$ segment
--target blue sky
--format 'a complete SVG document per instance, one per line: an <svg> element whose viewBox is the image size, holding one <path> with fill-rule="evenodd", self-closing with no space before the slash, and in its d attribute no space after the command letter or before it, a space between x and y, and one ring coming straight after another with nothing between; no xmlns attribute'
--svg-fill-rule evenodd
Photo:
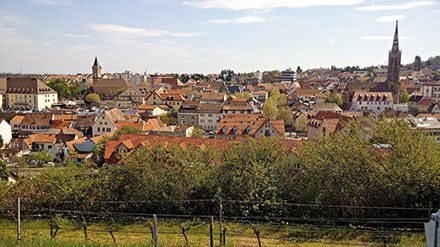
<svg viewBox="0 0 440 247"><path fill-rule="evenodd" d="M21 67L24 73L89 73L96 54L105 72L121 72L125 70L153 73L177 72L182 73L218 73L222 69L232 69L237 72L292 68L299 65L303 68L355 65L364 66L386 64L388 51L391 47L395 21L399 19L400 46L402 50L402 63L412 62L417 54L424 58L440 54L440 2L435 0L215 0L11 0L0 0L0 72L19 72Z"/></svg>

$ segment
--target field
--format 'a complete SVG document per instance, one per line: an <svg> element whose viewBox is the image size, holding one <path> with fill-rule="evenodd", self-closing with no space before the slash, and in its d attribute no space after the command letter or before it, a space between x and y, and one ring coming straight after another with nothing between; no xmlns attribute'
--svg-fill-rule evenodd
<svg viewBox="0 0 440 247"><path fill-rule="evenodd" d="M258 246L258 241L254 230L259 229L261 238L261 246L318 247L332 246L336 247L349 246L383 246L383 236L387 236L387 246L416 247L426 246L423 232L416 232L388 231L385 235L374 231L334 227L323 227L287 225L228 223L222 227L226 227L226 246ZM59 228L54 239L50 239L50 220L32 220L23 220L22 225L22 241L16 241L16 222L9 220L0 220L0 246L30 246L35 247L82 246L154 246L150 229L151 223L147 221L136 223L125 224L106 222L95 222L87 224L87 242L81 221L63 220L56 220ZM210 244L209 224L196 219L191 221L179 221L175 220L159 221L158 226L158 234L159 246L206 246ZM218 221L214 226L214 244L219 247L219 230ZM188 240L188 245L182 232L182 227L186 228L186 233ZM112 230L115 242L108 231Z"/></svg>

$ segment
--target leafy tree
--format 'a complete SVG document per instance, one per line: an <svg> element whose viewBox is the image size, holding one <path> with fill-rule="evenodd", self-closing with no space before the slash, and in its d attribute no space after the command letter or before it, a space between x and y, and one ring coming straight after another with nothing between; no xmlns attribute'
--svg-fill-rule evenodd
<svg viewBox="0 0 440 247"><path fill-rule="evenodd" d="M342 106L343 105L343 101L341 97L339 95L333 94L332 95L328 95L325 99L325 103L334 103L338 105L338 106Z"/></svg>
<svg viewBox="0 0 440 247"><path fill-rule="evenodd" d="M124 87L123 88L119 88L117 91L118 96L119 95L126 91L128 89Z"/></svg>
<svg viewBox="0 0 440 247"><path fill-rule="evenodd" d="M51 80L46 84L50 87L55 91L57 92L59 100L60 99L69 99L72 97L70 89L66 81L59 79L54 79L56 80Z"/></svg>
<svg viewBox="0 0 440 247"><path fill-rule="evenodd" d="M99 142L93 147L92 152L92 159L95 164L99 167L101 167L105 162L104 158L105 146L107 141L110 140L110 137L106 136L102 138L101 138Z"/></svg>
<svg viewBox="0 0 440 247"><path fill-rule="evenodd" d="M168 114L164 114L160 116L160 120L166 125L170 125L178 123L177 122L177 118L176 114L170 113L166 113Z"/></svg>
<svg viewBox="0 0 440 247"><path fill-rule="evenodd" d="M99 102L100 101L100 97L99 95L94 93L92 93L88 94L85 98L84 101L89 104L94 104Z"/></svg>
<svg viewBox="0 0 440 247"><path fill-rule="evenodd" d="M203 136L203 130L198 126L194 126L194 128L191 134L191 137L202 138Z"/></svg>
<svg viewBox="0 0 440 247"><path fill-rule="evenodd" d="M7 181L9 177L10 174L7 168L6 163L6 162L1 159L0 160L0 180L5 181Z"/></svg>
<svg viewBox="0 0 440 247"><path fill-rule="evenodd" d="M4 141L2 136L0 134L0 149L2 149L4 144Z"/></svg>
<svg viewBox="0 0 440 247"><path fill-rule="evenodd" d="M53 161L53 157L46 152L48 151L43 150L41 151L35 152L31 157L32 160L44 162L51 162Z"/></svg>
<svg viewBox="0 0 440 247"><path fill-rule="evenodd" d="M145 132L139 129L129 126L124 126L118 130L114 133L110 139L113 140L118 140L121 135L124 134L145 134Z"/></svg>
<svg viewBox="0 0 440 247"><path fill-rule="evenodd" d="M287 125L292 125L293 121L293 115L291 110L286 106L282 107L281 107L277 114L277 119L281 119L284 120L284 124Z"/></svg>
<svg viewBox="0 0 440 247"><path fill-rule="evenodd" d="M263 115L268 118L276 118L277 114L278 114L278 110L275 104L271 98L270 98L266 100L263 105Z"/></svg>
<svg viewBox="0 0 440 247"><path fill-rule="evenodd" d="M252 94L251 94L248 92L237 92L233 94L235 95L234 96L239 99L249 99L253 97Z"/></svg>
<svg viewBox="0 0 440 247"><path fill-rule="evenodd" d="M410 96L406 90L404 90L400 95L400 103L407 103L410 98Z"/></svg>
<svg viewBox="0 0 440 247"><path fill-rule="evenodd" d="M81 94L82 90L81 87L81 83L79 82L77 82L73 84L73 87L70 87L70 94L72 98L78 98Z"/></svg>

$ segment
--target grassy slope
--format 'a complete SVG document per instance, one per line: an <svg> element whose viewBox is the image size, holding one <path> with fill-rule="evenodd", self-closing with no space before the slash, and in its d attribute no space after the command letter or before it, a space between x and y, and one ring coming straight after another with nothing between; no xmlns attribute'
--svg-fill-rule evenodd
<svg viewBox="0 0 440 247"><path fill-rule="evenodd" d="M137 224L124 225L118 224L94 223L88 223L88 241L84 241L84 234L82 226L66 220L59 222L60 229L54 240L49 239L50 234L49 221L45 220L23 221L22 241L18 243L16 239L15 222L2 220L0 224L0 228L11 228L10 230L0 229L0 246L32 246L51 247L66 246L70 247L85 246L152 246L152 238L149 232L149 223L145 222ZM319 229L312 227L258 225L240 224L227 224L228 234L243 235L246 236L235 236L227 235L226 241L228 246L259 246L253 230L255 226L259 228L262 236L270 238L295 238L303 241L285 241L273 239L262 239L263 246L289 246L302 247L347 246L346 244L356 244L377 245L380 237L370 232L362 232L344 229ZM159 222L158 231L160 246L185 246L185 241L179 225L189 228L188 233L189 246L209 246L209 225L202 222L190 222ZM394 246L403 246L419 247L426 246L423 233L401 233L393 235ZM219 243L218 225L215 225L215 244ZM114 244L108 229L113 229L117 244ZM137 233L128 233L128 231ZM334 244L325 244L329 242Z"/></svg>

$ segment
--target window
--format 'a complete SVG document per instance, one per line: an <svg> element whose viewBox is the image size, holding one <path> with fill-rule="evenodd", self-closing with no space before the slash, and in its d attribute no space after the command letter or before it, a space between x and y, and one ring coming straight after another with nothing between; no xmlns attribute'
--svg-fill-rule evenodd
<svg viewBox="0 0 440 247"><path fill-rule="evenodd" d="M97 127L97 131L100 132L100 127Z"/></svg>
<svg viewBox="0 0 440 247"><path fill-rule="evenodd" d="M111 129L109 128L107 128L107 132L111 132Z"/></svg>

